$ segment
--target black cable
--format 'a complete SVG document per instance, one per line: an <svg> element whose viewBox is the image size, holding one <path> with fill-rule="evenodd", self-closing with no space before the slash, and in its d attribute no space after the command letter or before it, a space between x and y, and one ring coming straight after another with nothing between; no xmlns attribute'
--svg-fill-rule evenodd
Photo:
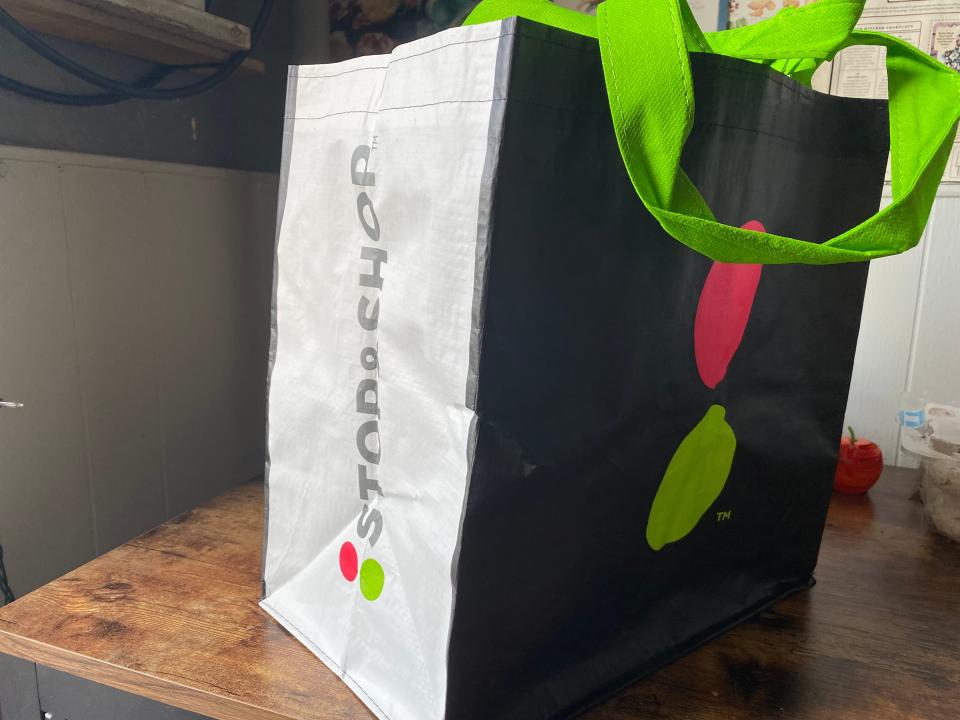
<svg viewBox="0 0 960 720"><path fill-rule="evenodd" d="M222 63L214 66L219 69L211 75L198 82L176 88L158 90L154 86L173 71L193 67L210 67L209 63L191 66L161 65L153 72L163 74L155 79L150 72L136 83L124 83L97 73L63 54L45 42L21 24L6 11L0 8L0 25L29 48L60 68L91 84L111 92L100 94L86 95L58 93L26 84L0 74L0 87L41 100L62 104L83 106L108 104L132 98L159 100L179 99L205 92L227 79L250 54L261 36L272 9L274 0L263 0L260 10L251 30L250 49L238 52Z"/></svg>
<svg viewBox="0 0 960 720"><path fill-rule="evenodd" d="M3 560L3 548L0 544L0 596L2 596L3 604L7 604L11 603L16 599L9 585Z"/></svg>
<svg viewBox="0 0 960 720"><path fill-rule="evenodd" d="M263 0L260 11L251 31L251 49L236 53L221 65L218 71L197 83L167 90L139 87L135 84L120 82L89 69L55 49L21 24L7 12L0 7L0 25L24 44L45 59L88 83L117 94L144 99L175 99L190 96L208 90L223 81L246 59L263 30L274 0Z"/></svg>
<svg viewBox="0 0 960 720"><path fill-rule="evenodd" d="M223 63L218 71L196 83L172 89L160 90L149 88L140 88L133 84L118 81L91 70L49 45L38 36L21 24L5 10L0 7L0 25L29 48L45 59L86 82L108 91L137 98L158 100L182 98L203 92L217 85L234 71L249 54L250 50L243 51L236 53ZM255 34L258 38L262 31L274 0L263 0L260 11L251 34L251 50Z"/></svg>
<svg viewBox="0 0 960 720"><path fill-rule="evenodd" d="M56 104L81 107L98 106L111 104L131 99L127 96L116 93L85 94L62 93L36 87L5 76L0 75L0 89L5 89L33 99ZM193 66L179 66L159 65L152 70L135 83L142 87L152 87L177 70L189 69ZM207 67L206 64L199 67Z"/></svg>

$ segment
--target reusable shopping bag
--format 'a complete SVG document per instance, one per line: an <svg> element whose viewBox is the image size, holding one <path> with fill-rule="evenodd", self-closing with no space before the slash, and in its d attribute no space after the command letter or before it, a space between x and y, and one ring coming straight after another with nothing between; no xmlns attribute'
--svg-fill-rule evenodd
<svg viewBox="0 0 960 720"><path fill-rule="evenodd" d="M570 717L812 581L841 434L869 259L905 251L919 240L960 114L960 76L897 39L854 29L862 2L823 0L742 29L702 35L682 0L608 0L592 18L537 0L485 0L465 26L398 47L390 55L290 69L281 187L269 401L268 513L263 607L339 675L383 720L540 720ZM891 102L826 97L806 85L817 63L855 43L886 46ZM888 151L892 151L893 203L878 211Z"/></svg>

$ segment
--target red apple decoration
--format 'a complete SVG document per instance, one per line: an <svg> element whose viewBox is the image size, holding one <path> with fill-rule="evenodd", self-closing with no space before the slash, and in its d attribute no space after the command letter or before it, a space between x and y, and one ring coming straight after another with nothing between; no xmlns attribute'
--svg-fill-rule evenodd
<svg viewBox="0 0 960 720"><path fill-rule="evenodd" d="M849 435L842 438L839 457L834 482L834 490L839 493L851 495L865 494L877 481L883 469L883 457L880 449L874 442L856 437L852 428L848 427Z"/></svg>

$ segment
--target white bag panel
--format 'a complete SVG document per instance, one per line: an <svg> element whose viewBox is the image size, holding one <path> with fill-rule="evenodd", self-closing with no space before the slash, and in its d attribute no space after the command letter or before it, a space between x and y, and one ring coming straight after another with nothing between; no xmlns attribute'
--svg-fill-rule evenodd
<svg viewBox="0 0 960 720"><path fill-rule="evenodd" d="M263 606L344 678L378 717L394 720L440 720L445 712L447 649L453 602L452 569L468 476L472 413L466 406L477 272L478 226L485 225L501 125L508 49L501 23L455 29L397 48L392 55L298 69L289 172L278 242L277 347L270 385L268 535ZM378 378L380 463L366 464L357 449L357 428L372 416L357 413L355 392L362 378ZM383 593L371 603L340 573L339 551L347 540L356 546L361 560L374 557L386 571ZM386 250L378 329L366 332L356 319L361 293L373 301L378 292L359 286L359 273L372 273L372 262L360 259L363 246ZM358 187L351 182L351 156L359 145L372 146L367 169L377 175L374 187ZM358 532L358 518L365 504L382 514L382 532L373 548ZM358 195L368 194L380 226L380 241L371 241L358 218ZM358 492L357 465L365 465L384 491L364 503ZM378 349L378 371L361 368L360 352L367 345Z"/></svg>
<svg viewBox="0 0 960 720"><path fill-rule="evenodd" d="M293 67L297 78L297 116L315 118L346 111L360 110L378 112L391 107L423 105L449 101L483 102L489 100L489 79L485 79L486 69L472 57L476 46L498 41L502 34L501 23L489 23L468 28L457 28L399 46L389 55L366 56L335 64ZM438 49L443 51L444 62L456 67L456 71L439 74L430 68L436 65ZM381 83L369 81L370 70L381 77L389 66L391 79L384 85L385 97L379 98ZM393 76L403 77L407 81L393 82ZM429 73L431 82L424 81Z"/></svg>
<svg viewBox="0 0 960 720"><path fill-rule="evenodd" d="M358 505L355 395L360 347L353 347L364 334L357 325L357 231L363 233L356 219L356 192L350 181L350 157L355 147L366 142L375 115L344 114L317 121L297 119L294 124L286 199L277 251L277 347L270 385L268 438L270 457L267 542L265 558L265 587L269 602L278 590L291 589L303 615L317 619L339 615L339 623L317 623L310 636L338 663L343 659L350 623L346 621L356 593L341 577L337 557L342 542L354 539ZM364 79L368 85L379 85L380 74L368 73ZM328 570L322 580L311 565ZM306 588L290 585L296 577Z"/></svg>

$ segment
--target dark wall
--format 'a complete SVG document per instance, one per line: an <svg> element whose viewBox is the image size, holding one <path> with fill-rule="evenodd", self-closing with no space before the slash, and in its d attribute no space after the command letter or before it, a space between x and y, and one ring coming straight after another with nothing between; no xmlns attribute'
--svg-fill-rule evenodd
<svg viewBox="0 0 960 720"><path fill-rule="evenodd" d="M287 63L291 60L291 3L287 0L276 0L267 29L254 55L267 62L266 76L235 76L209 92L188 99L171 101L129 101L111 106L92 108L65 107L36 101L0 90L0 144L21 146L262 171L278 171ZM0 30L0 73L56 91L88 93L96 90L44 61L4 31ZM134 58L82 45L50 39L63 52L104 74L130 82L152 68L151 64ZM210 11L251 25L258 11L261 0L211 0ZM170 82L181 84L197 80L195 75L183 73Z"/></svg>

